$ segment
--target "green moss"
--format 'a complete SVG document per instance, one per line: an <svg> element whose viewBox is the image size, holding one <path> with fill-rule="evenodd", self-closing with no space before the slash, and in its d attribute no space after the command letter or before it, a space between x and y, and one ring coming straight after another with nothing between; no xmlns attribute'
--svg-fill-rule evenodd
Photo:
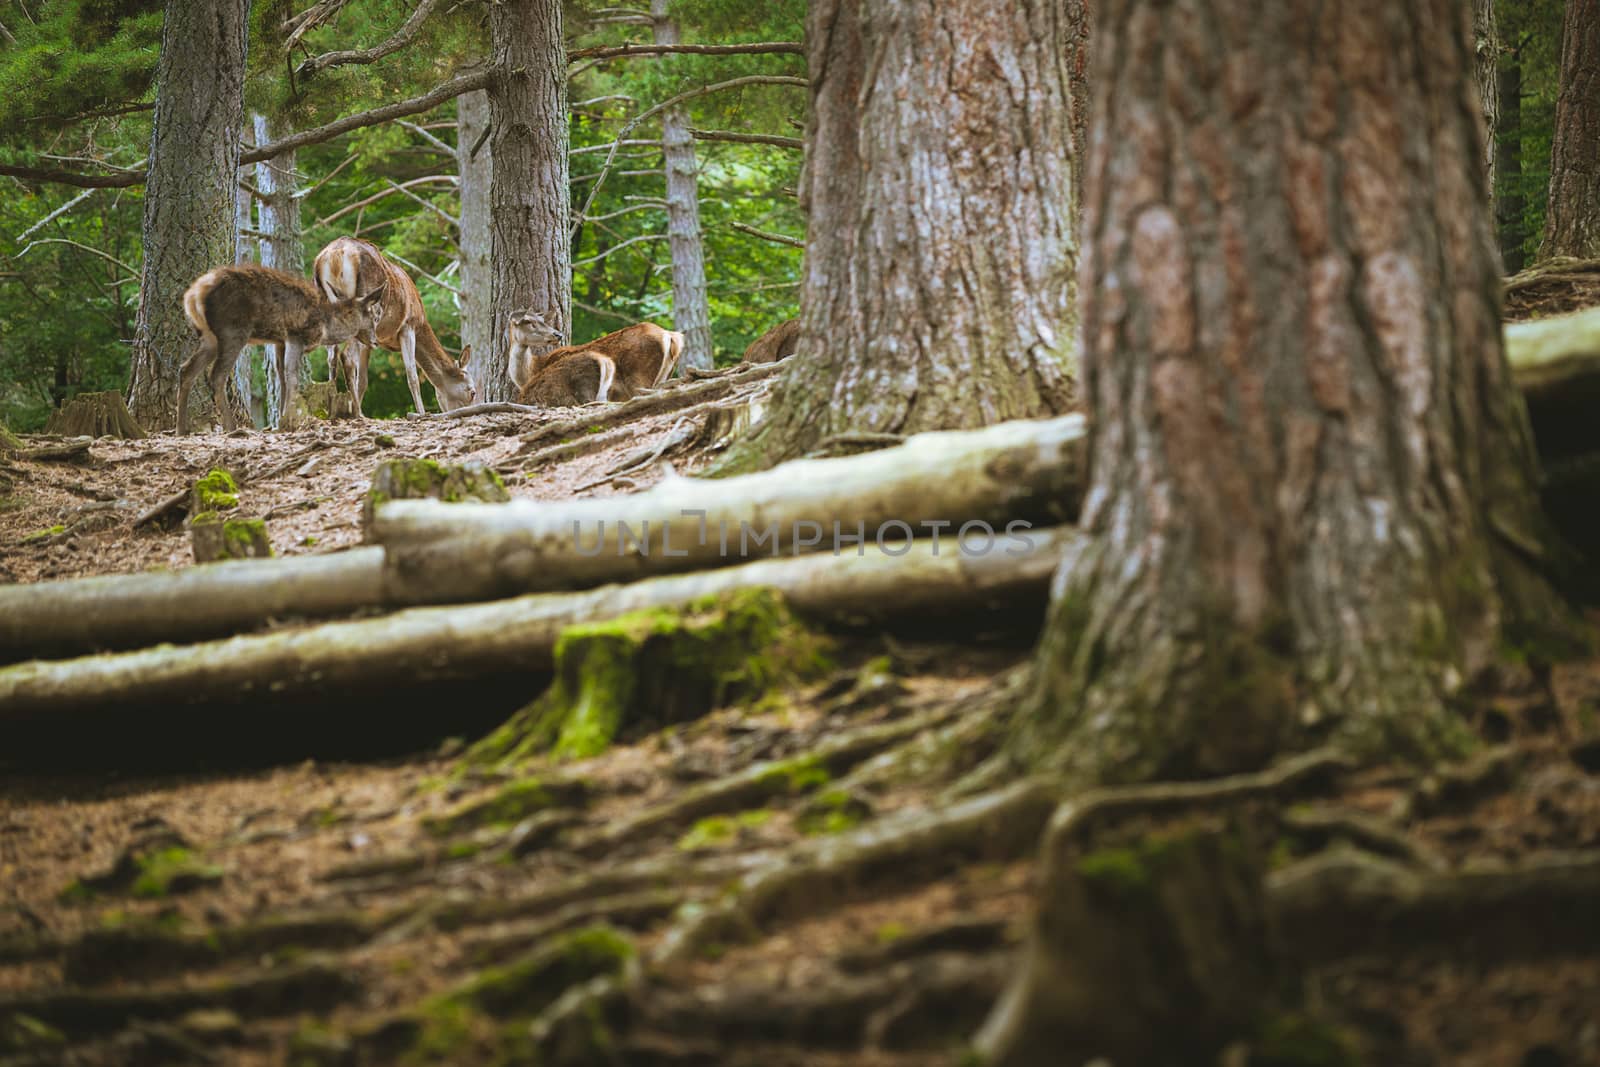
<svg viewBox="0 0 1600 1067"><path fill-rule="evenodd" d="M868 813L867 806L844 789L830 789L820 793L809 802L806 809L797 820L797 826L803 833L817 835L835 834L845 832L858 826Z"/></svg>
<svg viewBox="0 0 1600 1067"><path fill-rule="evenodd" d="M21 538L19 543L26 544L37 542L65 533L66 529L65 525L55 525L28 533Z"/></svg>
<svg viewBox="0 0 1600 1067"><path fill-rule="evenodd" d="M698 717L713 708L734 701L754 701L776 689L822 674L829 668L828 641L796 621L779 593L769 589L747 589L673 608L647 609L610 620L571 626L559 637L555 651L555 680L549 690L468 752L469 763L513 762L548 751L563 759L587 758L604 750L626 726L643 721L659 727Z"/></svg>
<svg viewBox="0 0 1600 1067"><path fill-rule="evenodd" d="M314 535L308 535L302 539L301 544L304 547L312 547L319 543L319 538Z"/></svg>
<svg viewBox="0 0 1600 1067"><path fill-rule="evenodd" d="M733 842L738 836L740 830L759 828L770 821L773 812L765 809L758 809L731 816L710 816L699 820L678 840L677 847L684 851L712 848Z"/></svg>
<svg viewBox="0 0 1600 1067"><path fill-rule="evenodd" d="M583 804L589 792L588 782L578 778L544 779L528 778L510 783L486 797L469 801L446 813L423 819L424 828L435 835L448 836L481 827L512 824L533 813L551 808Z"/></svg>
<svg viewBox="0 0 1600 1067"><path fill-rule="evenodd" d="M590 426L584 431L588 434L596 434L604 432L605 427L599 426Z"/></svg>
<svg viewBox="0 0 1600 1067"><path fill-rule="evenodd" d="M264 520L259 518L229 520L224 523L223 530L224 541L229 548L231 554L247 554L254 544L267 541L266 529Z"/></svg>
<svg viewBox="0 0 1600 1067"><path fill-rule="evenodd" d="M396 443L394 437L387 433L379 433L374 438L374 442L378 447L389 448L395 447Z"/></svg>
<svg viewBox="0 0 1600 1067"><path fill-rule="evenodd" d="M233 477L224 469L214 468L196 482L193 489L194 510L196 513L230 509L238 506L238 487Z"/></svg>
<svg viewBox="0 0 1600 1067"><path fill-rule="evenodd" d="M454 860L470 858L482 850L483 844L467 841L453 843L444 850L446 858Z"/></svg>
<svg viewBox="0 0 1600 1067"><path fill-rule="evenodd" d="M810 754L776 762L756 779L758 784L776 791L786 792L792 795L800 794L830 781L831 775L817 756Z"/></svg>
<svg viewBox="0 0 1600 1067"><path fill-rule="evenodd" d="M88 902L96 897L96 891L79 879L74 879L57 894L57 899L60 903L69 904L79 904Z"/></svg>
<svg viewBox="0 0 1600 1067"><path fill-rule="evenodd" d="M890 922L882 925L875 932L875 940L881 945L891 944L904 938L910 931L905 924L897 922Z"/></svg>
<svg viewBox="0 0 1600 1067"><path fill-rule="evenodd" d="M610 926L595 925L572 932L510 965L486 970L455 991L445 995L441 1003L461 1005L499 1017L534 1017L572 986L602 975L619 973L633 954L632 943Z"/></svg>
<svg viewBox="0 0 1600 1067"><path fill-rule="evenodd" d="M141 872L129 890L133 896L145 899L163 898L172 893L188 891L200 885L220 880L223 873L220 867L202 863L194 858L188 850L180 847L159 850L140 859Z"/></svg>
<svg viewBox="0 0 1600 1067"><path fill-rule="evenodd" d="M1269 1019L1261 1027L1248 1059L1249 1067L1356 1067L1361 1061L1348 1037L1336 1028L1298 1014L1284 1014Z"/></svg>
<svg viewBox="0 0 1600 1067"><path fill-rule="evenodd" d="M1077 862L1076 869L1080 877L1093 884L1103 887L1120 895L1127 895L1142 892L1150 885L1150 876L1139 854L1132 848L1106 848L1086 855Z"/></svg>
<svg viewBox="0 0 1600 1067"><path fill-rule="evenodd" d="M20 1012L14 1012L5 1018L4 1024L0 1028L0 1048L18 1051L43 1048L65 1044L66 1039L62 1031L41 1020Z"/></svg>

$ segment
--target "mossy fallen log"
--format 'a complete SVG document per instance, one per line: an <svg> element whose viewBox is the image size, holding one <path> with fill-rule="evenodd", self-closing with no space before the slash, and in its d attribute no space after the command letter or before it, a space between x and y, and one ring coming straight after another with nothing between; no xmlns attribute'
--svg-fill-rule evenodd
<svg viewBox="0 0 1600 1067"><path fill-rule="evenodd" d="M915 541L890 553L868 548L860 556L812 554L605 587L577 594L542 594L468 606L415 608L377 619L335 623L185 646L166 646L59 661L33 661L0 668L0 750L7 729L43 717L86 711L102 713L133 707L157 710L188 706L269 701L280 707L305 694L391 691L426 682L475 681L488 672L548 670L560 632L575 623L606 619L647 608L683 604L745 588L770 587L781 592L801 617L863 622L946 617L966 621L980 610L1039 610L1059 555L1078 535L1070 529L1030 530L1024 546L998 547L983 555L964 553L948 542Z"/></svg>
<svg viewBox="0 0 1600 1067"><path fill-rule="evenodd" d="M1006 422L979 430L917 434L902 446L844 459L794 461L757 474L718 480L672 478L638 495L554 502L518 500L502 505L393 501L377 507L370 537L385 546L391 586L400 597L421 602L436 601L441 581L484 598L543 588L581 588L605 582L725 565L731 561L807 551L852 555L862 545L888 551L911 536L934 536L951 552L957 539L1003 545L1020 530L1074 519L1083 476L1084 419L1076 415L1048 420Z"/></svg>

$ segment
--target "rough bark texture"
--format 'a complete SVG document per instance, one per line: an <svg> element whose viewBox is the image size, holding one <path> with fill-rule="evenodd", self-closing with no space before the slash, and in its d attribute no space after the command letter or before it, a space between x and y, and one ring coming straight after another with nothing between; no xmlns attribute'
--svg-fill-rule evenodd
<svg viewBox="0 0 1600 1067"><path fill-rule="evenodd" d="M181 306L181 295L192 281L207 270L235 259L235 182L239 162L249 5L247 0L167 0L157 77L157 92L144 203L140 303L136 317L129 392L129 409L142 425L154 429L173 424L179 368L199 344ZM194 404L209 418L211 402L206 390L196 390ZM240 405L236 415L248 417Z"/></svg>
<svg viewBox="0 0 1600 1067"><path fill-rule="evenodd" d="M487 395L487 369L496 362L491 358L497 347L491 339L490 198L493 151L489 140L483 136L489 124L489 103L487 93L480 90L457 98L457 156L460 208L461 294L459 300L460 328L463 347L470 346L477 357L468 364L481 401L504 401L510 399L510 382L502 375L496 387L507 395Z"/></svg>
<svg viewBox="0 0 1600 1067"><path fill-rule="evenodd" d="M1494 137L1496 196L1494 206L1499 245L1505 272L1515 274L1525 267L1526 232L1522 158L1522 65L1520 49L1513 48L1503 51L1498 68L1497 85L1497 126ZM1518 25L1513 8L1500 12L1499 24L1506 39L1516 39Z"/></svg>
<svg viewBox="0 0 1600 1067"><path fill-rule="evenodd" d="M679 364L690 369L710 369L714 363L704 259L704 247L698 206L696 154L687 111L681 106L668 109L662 116L667 195L668 229L673 285L673 329L684 334L684 351ZM651 0L651 10L654 42L670 46L679 43L679 28L669 12L669 0Z"/></svg>
<svg viewBox="0 0 1600 1067"><path fill-rule="evenodd" d="M1279 749L1326 735L1426 760L1456 747L1465 733L1449 704L1527 620L1563 620L1552 592L1511 550L1540 555L1545 543L1527 418L1511 383L1498 325L1500 282L1481 174L1482 144L1468 9L1454 2L1260 0L1219 7L1195 1L1107 0L1095 7L1093 114L1083 210L1084 391L1093 412L1085 549L1064 562L1017 753L1093 780L1207 775L1259 764Z"/></svg>
<svg viewBox="0 0 1600 1067"><path fill-rule="evenodd" d="M1551 154L1549 195L1541 257L1563 255L1590 258L1600 255L1600 5L1593 0L1567 0L1563 22L1560 84Z"/></svg>
<svg viewBox="0 0 1600 1067"><path fill-rule="evenodd" d="M751 466L804 453L823 437L842 432L900 432L969 427L1068 410L1073 400L1075 202L1071 165L1075 100L1071 43L1084 15L1080 0L945 0L928 4L894 4L879 0L822 0L809 8L807 38L813 116L801 193L809 216L801 311L804 359L791 360L768 418L727 464Z"/></svg>
<svg viewBox="0 0 1600 1067"><path fill-rule="evenodd" d="M1488 187L1493 197L1499 108L1498 73L1500 44L1494 0L1473 0L1473 41L1476 59L1475 74L1486 131L1484 154Z"/></svg>
<svg viewBox="0 0 1600 1067"><path fill-rule="evenodd" d="M259 263L298 275L305 275L305 259L300 220L300 200L294 199L296 152L291 150L255 166L255 185L263 197L258 209L259 229L266 236L260 239ZM280 426L280 414L276 409L282 390L276 380L281 353L277 344L266 347L266 426ZM259 146L274 139L268 118L258 113L253 115L254 142ZM304 391L312 382L310 359L301 359L299 388Z"/></svg>
<svg viewBox="0 0 1600 1067"><path fill-rule="evenodd" d="M493 166L490 190L491 230L491 350L474 356L474 365L482 357L480 395L483 400L508 400L512 394L506 367L508 327L513 311L532 307L570 339L570 264L566 66L558 0L512 0L491 7L491 32L496 73L489 90Z"/></svg>
<svg viewBox="0 0 1600 1067"><path fill-rule="evenodd" d="M236 262L257 262L256 240L247 233L256 229L254 215L255 203L254 198L241 189L235 195L236 245ZM232 382L239 395L242 406L251 414L250 425L265 425L256 418L258 399L252 394L252 360L250 350L246 349L235 364Z"/></svg>

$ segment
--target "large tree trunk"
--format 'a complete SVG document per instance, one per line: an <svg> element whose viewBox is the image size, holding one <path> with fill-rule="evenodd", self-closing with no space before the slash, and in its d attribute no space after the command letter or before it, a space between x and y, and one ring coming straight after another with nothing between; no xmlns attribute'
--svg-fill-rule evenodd
<svg viewBox="0 0 1600 1067"><path fill-rule="evenodd" d="M1487 214L1468 9L1450 0L1250 1L1216 8L1145 0L1106 0L1096 5L1092 79L1095 94L1084 202L1084 385L1091 410L1090 483L1082 519L1089 545L1066 562L1039 655L1037 686L1014 751L1086 781L1205 775L1260 764L1278 750L1326 737L1425 760L1459 748L1468 732L1450 705L1528 622L1566 618L1549 585L1522 564L1546 545L1527 418L1510 379L1499 327L1500 276Z"/></svg>
<svg viewBox="0 0 1600 1067"><path fill-rule="evenodd" d="M497 348L491 338L491 272L490 191L493 152L489 140L484 136L489 124L489 103L486 91L476 91L457 98L457 162L459 181L461 279L459 305L462 347L470 346L477 356L468 364L481 401L503 401L512 399L509 379L502 373L494 383L498 392L489 395L486 371Z"/></svg>
<svg viewBox="0 0 1600 1067"><path fill-rule="evenodd" d="M1523 139L1521 106L1522 88L1522 64L1520 47L1503 49L1497 73L1497 125L1494 138L1496 195L1494 206L1498 240L1505 271L1513 275L1525 267L1525 248L1527 237L1523 183L1522 149ZM1500 12L1499 26L1506 39L1515 41L1520 23L1513 8Z"/></svg>
<svg viewBox="0 0 1600 1067"><path fill-rule="evenodd" d="M558 0L508 0L490 7L491 33L496 74L489 91L493 163L490 190L491 228L491 351L474 354L473 363L486 360L477 370L481 400L507 399L512 395L506 365L509 322L513 311L528 307L540 312L570 340L570 258L566 65Z"/></svg>
<svg viewBox="0 0 1600 1067"><path fill-rule="evenodd" d="M1498 75L1500 44L1494 0L1473 0L1473 39L1475 58L1474 72L1486 131L1484 156L1488 186L1492 202L1495 183L1495 169L1499 106Z"/></svg>
<svg viewBox="0 0 1600 1067"><path fill-rule="evenodd" d="M1072 179L1073 115L1083 88L1074 82L1073 41L1085 15L1082 0L945 0L902 5L881 0L820 0L810 6L807 36L813 111L801 197L809 215L802 298L802 359L791 360L767 418L730 458L727 467L753 466L803 454L823 437L842 432L910 432L963 427L1063 411L1072 405L1076 191Z"/></svg>
<svg viewBox="0 0 1600 1067"><path fill-rule="evenodd" d="M153 430L175 421L178 371L198 343L181 305L182 292L204 271L234 261L236 177L239 163L249 0L167 0L157 75L157 92L144 203L140 305L136 316L128 407L141 424ZM203 421L211 416L209 390L197 389L191 395ZM241 405L235 415L247 418Z"/></svg>
<svg viewBox="0 0 1600 1067"><path fill-rule="evenodd" d="M1567 0L1563 22L1560 84L1551 154L1551 168L1545 232L1540 251L1542 257L1564 255L1588 258L1600 257L1600 5L1593 0Z"/></svg>
<svg viewBox="0 0 1600 1067"><path fill-rule="evenodd" d="M687 110L681 106L668 109L662 116L667 195L668 231L672 270L674 330L684 334L684 349L678 366L703 370L713 367L712 341L697 188L697 161ZM669 12L669 0L650 0L655 44L679 44L679 27Z"/></svg>
<svg viewBox="0 0 1600 1067"><path fill-rule="evenodd" d="M260 263L298 275L306 274L300 215L300 200L294 197L296 153L292 150L255 165L255 185L264 198L259 206L259 229L265 235L260 242ZM284 393L276 380L280 346L268 345L265 351L267 426L279 426L282 413L277 410L278 399ZM256 112L253 116L254 141L259 146L274 140L268 117ZM312 381L310 361L308 357L300 362L299 391L303 394Z"/></svg>

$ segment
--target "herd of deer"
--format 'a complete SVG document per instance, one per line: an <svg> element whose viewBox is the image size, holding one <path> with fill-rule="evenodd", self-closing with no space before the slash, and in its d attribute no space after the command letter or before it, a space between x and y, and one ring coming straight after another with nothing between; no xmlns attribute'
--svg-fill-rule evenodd
<svg viewBox="0 0 1600 1067"><path fill-rule="evenodd" d="M250 344L271 345L281 396L277 411L293 415L302 360L307 347L328 346L330 377L343 376L359 417L366 387L369 354L374 346L400 352L416 411L425 412L417 371L433 383L443 411L474 404L478 393L467 371L470 345L455 360L445 351L427 321L420 295L411 278L370 242L343 236L329 243L315 258L312 282L293 274L246 262L217 268L200 275L183 295L184 312L200 338L200 348L180 369L177 433L188 433L187 401L195 379L207 372L217 413L227 432L237 427L224 391L241 351ZM563 406L629 398L661 384L673 371L683 350L683 335L649 323L639 323L582 345L559 347L562 335L539 311L519 310L510 317L507 371L521 404ZM775 339L750 361L771 361L793 351L792 320L767 335Z"/></svg>

